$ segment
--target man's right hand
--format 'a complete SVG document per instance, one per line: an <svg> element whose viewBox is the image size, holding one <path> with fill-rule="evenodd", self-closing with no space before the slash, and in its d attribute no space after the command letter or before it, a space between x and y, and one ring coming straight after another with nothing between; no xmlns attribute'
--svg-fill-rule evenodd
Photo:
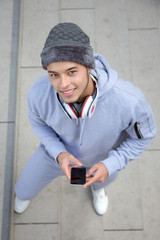
<svg viewBox="0 0 160 240"><path fill-rule="evenodd" d="M71 163L75 164L74 165L74 167L80 167L84 165L76 158L71 154L67 152L62 152L58 155L57 160L58 164L59 163L61 170L67 177L70 181L71 175L71 170L72 166Z"/></svg>

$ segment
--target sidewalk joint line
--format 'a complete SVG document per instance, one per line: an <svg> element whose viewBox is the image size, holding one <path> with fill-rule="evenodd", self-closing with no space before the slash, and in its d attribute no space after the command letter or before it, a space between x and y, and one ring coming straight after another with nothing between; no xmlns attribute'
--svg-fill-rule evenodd
<svg viewBox="0 0 160 240"><path fill-rule="evenodd" d="M34 222L32 223L14 223L15 227L17 225L56 225L60 223L56 222L46 222L38 223Z"/></svg>
<svg viewBox="0 0 160 240"><path fill-rule="evenodd" d="M160 151L160 149L146 149L146 153L147 152Z"/></svg>
<svg viewBox="0 0 160 240"><path fill-rule="evenodd" d="M59 10L66 10L64 11L69 10L94 10L94 8L62 8Z"/></svg>
<svg viewBox="0 0 160 240"><path fill-rule="evenodd" d="M0 124L9 123L13 123L14 125L15 121L0 121Z"/></svg>
<svg viewBox="0 0 160 240"><path fill-rule="evenodd" d="M139 229L107 229L109 230L104 229L105 232L108 232L106 231L111 232L111 231L115 232L117 231L118 232L123 231L124 232L137 231L142 231L145 229L141 228Z"/></svg>
<svg viewBox="0 0 160 240"><path fill-rule="evenodd" d="M34 68L41 68L42 70L42 67L40 66L21 66L21 69L25 69Z"/></svg>
<svg viewBox="0 0 160 240"><path fill-rule="evenodd" d="M159 30L159 28L158 27L154 27L152 28L130 28L127 30L132 31L138 31L151 30Z"/></svg>

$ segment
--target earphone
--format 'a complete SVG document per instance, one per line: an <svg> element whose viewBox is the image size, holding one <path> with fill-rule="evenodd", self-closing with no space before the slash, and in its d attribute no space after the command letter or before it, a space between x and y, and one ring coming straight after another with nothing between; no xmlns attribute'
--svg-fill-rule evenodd
<svg viewBox="0 0 160 240"><path fill-rule="evenodd" d="M81 118L83 119L87 117L91 118L95 110L97 101L98 99L99 91L97 81L90 73L92 79L95 83L96 87L96 94L94 98L92 97L94 96L87 96L82 105L80 113L78 111L74 105L75 104L68 104L64 102L61 98L57 92L57 97L58 101L60 104L62 108L67 115L70 119L76 119Z"/></svg>

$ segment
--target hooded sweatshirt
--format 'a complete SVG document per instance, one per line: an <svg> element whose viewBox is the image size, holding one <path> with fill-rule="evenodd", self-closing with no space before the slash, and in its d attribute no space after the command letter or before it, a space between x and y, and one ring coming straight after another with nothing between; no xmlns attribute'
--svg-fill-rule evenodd
<svg viewBox="0 0 160 240"><path fill-rule="evenodd" d="M98 99L94 113L91 118L86 117L85 119L69 119L60 105L57 99L56 91L51 84L48 75L41 77L35 81L28 94L28 104L29 118L33 131L40 140L41 144L43 144L47 153L56 161L60 152L68 152L72 154L78 159L87 167L92 167L95 163L102 162L106 167L110 175L126 167L126 166L130 160L137 159L140 155L150 144L152 139L156 133L156 129L152 111L143 94L140 89L136 87L130 82L119 79L116 71L110 68L106 60L103 56L96 54L95 57L95 61L96 67L90 72L98 81L99 94Z"/></svg>

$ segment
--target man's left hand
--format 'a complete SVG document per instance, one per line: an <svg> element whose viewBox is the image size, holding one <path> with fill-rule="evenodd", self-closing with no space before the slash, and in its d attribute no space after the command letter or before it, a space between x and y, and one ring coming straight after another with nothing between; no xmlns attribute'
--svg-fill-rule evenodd
<svg viewBox="0 0 160 240"><path fill-rule="evenodd" d="M91 185L96 182L98 182L102 183L106 180L109 175L108 171L104 164L100 162L101 163L98 163L94 165L93 166L88 172L86 176L86 183L82 186L85 188Z"/></svg>

